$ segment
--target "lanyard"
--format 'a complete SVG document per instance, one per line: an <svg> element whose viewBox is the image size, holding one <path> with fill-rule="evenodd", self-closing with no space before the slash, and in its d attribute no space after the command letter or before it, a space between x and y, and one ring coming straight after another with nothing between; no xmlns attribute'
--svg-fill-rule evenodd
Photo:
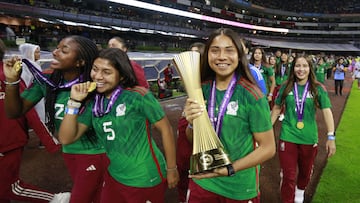
<svg viewBox="0 0 360 203"><path fill-rule="evenodd" d="M95 117L101 117L110 112L110 111L116 100L121 93L122 92L122 88L119 86L118 86L111 95L109 103L108 103L105 112L104 109L104 98L105 98L104 94L99 94L97 93L95 97L95 102L92 111Z"/></svg>
<svg viewBox="0 0 360 203"><path fill-rule="evenodd" d="M306 99L306 98L308 91L309 82L307 81L302 95L301 102L299 99L298 90L298 86L296 82L295 81L294 88L294 94L296 106L296 110L298 119L298 121L302 121L303 119L304 111L304 107Z"/></svg>
<svg viewBox="0 0 360 203"><path fill-rule="evenodd" d="M41 83L44 84L44 83L53 88L53 90L62 89L66 89L79 82L80 78L82 78L82 76L62 85L55 84L54 82L50 80L39 70L27 59L22 59L22 63L23 62L26 64L30 71L33 75L36 80Z"/></svg>
<svg viewBox="0 0 360 203"><path fill-rule="evenodd" d="M210 101L208 105L208 110L209 108L208 114L211 122L218 136L222 135L221 134L222 123L225 112L226 109L231 97L233 94L236 84L236 75L234 74L226 91L221 103L217 117L216 119L215 117L215 113L216 93L216 83L214 79L211 89L211 94L209 99Z"/></svg>

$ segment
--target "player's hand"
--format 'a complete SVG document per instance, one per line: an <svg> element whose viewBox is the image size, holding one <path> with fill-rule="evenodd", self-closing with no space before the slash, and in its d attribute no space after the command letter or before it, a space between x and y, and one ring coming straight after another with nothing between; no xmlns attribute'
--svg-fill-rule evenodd
<svg viewBox="0 0 360 203"><path fill-rule="evenodd" d="M336 152L336 147L335 140L327 140L326 144L326 148L328 156L329 157L333 156Z"/></svg>
<svg viewBox="0 0 360 203"><path fill-rule="evenodd" d="M91 82L90 81L82 83L76 84L75 84L71 87L70 98L77 101L82 101L87 97L89 93L88 90L90 87Z"/></svg>
<svg viewBox="0 0 360 203"><path fill-rule="evenodd" d="M189 98L186 101L184 109L184 116L189 123L192 124L193 124L193 120L201 115L204 110L204 106L199 104L197 101Z"/></svg>
<svg viewBox="0 0 360 203"><path fill-rule="evenodd" d="M206 178L211 178L223 176L228 176L228 171L226 167L220 167L222 168L217 168L210 172L203 173L191 175L189 175L189 178L201 179Z"/></svg>
<svg viewBox="0 0 360 203"><path fill-rule="evenodd" d="M267 99L270 103L272 100L272 96L268 95L267 98Z"/></svg>
<svg viewBox="0 0 360 203"><path fill-rule="evenodd" d="M14 82L20 79L21 72L22 72L20 68L20 70L16 70L15 65L17 63L21 63L21 61L20 57L16 56L12 57L11 58L4 61L4 65L3 70L4 68L4 73L7 82Z"/></svg>
<svg viewBox="0 0 360 203"><path fill-rule="evenodd" d="M173 169L175 170L168 170L167 173L167 178L168 188L175 188L177 185L179 181L179 174L177 169Z"/></svg>

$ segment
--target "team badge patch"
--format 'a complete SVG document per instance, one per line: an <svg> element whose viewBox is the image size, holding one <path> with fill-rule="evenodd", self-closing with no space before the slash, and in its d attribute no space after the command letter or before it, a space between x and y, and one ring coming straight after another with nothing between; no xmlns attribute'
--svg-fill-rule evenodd
<svg viewBox="0 0 360 203"><path fill-rule="evenodd" d="M237 115L237 111L239 107L238 105L238 101L232 101L230 102L229 102L227 106L227 110L226 114L229 115L237 116L235 115Z"/></svg>
<svg viewBox="0 0 360 203"><path fill-rule="evenodd" d="M124 116L125 114L126 109L126 105L124 104L119 104L116 108L116 116Z"/></svg>

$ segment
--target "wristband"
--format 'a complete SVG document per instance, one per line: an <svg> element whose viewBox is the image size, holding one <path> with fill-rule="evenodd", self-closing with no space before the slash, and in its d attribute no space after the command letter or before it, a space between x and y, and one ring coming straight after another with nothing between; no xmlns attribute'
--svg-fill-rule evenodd
<svg viewBox="0 0 360 203"><path fill-rule="evenodd" d="M14 82L11 82L3 81L5 85L13 85L11 86L18 85L20 83L21 79L18 80Z"/></svg>
<svg viewBox="0 0 360 203"><path fill-rule="evenodd" d="M190 129L193 129L193 125L190 123L189 122L187 127Z"/></svg>
<svg viewBox="0 0 360 203"><path fill-rule="evenodd" d="M336 139L334 135L328 135L328 140L335 140Z"/></svg>
<svg viewBox="0 0 360 203"><path fill-rule="evenodd" d="M167 171L173 171L177 170L177 165L173 168L166 168Z"/></svg>
<svg viewBox="0 0 360 203"><path fill-rule="evenodd" d="M235 175L235 171L232 164L228 164L230 165L226 165L226 167L228 171L228 176L234 176Z"/></svg>
<svg viewBox="0 0 360 203"><path fill-rule="evenodd" d="M79 112L79 108L71 108L65 107L65 114L73 115L77 115Z"/></svg>
<svg viewBox="0 0 360 203"><path fill-rule="evenodd" d="M70 97L69 98L69 99L74 101L77 102L82 103L82 101L77 100Z"/></svg>
<svg viewBox="0 0 360 203"><path fill-rule="evenodd" d="M68 107L80 108L82 104L81 102L74 100L70 98L67 103Z"/></svg>
<svg viewBox="0 0 360 203"><path fill-rule="evenodd" d="M273 93L269 93L268 96L273 96Z"/></svg>

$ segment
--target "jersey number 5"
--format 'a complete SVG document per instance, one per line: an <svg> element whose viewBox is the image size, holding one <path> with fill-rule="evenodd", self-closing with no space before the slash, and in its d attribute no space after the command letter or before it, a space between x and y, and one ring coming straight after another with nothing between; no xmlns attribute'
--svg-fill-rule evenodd
<svg viewBox="0 0 360 203"><path fill-rule="evenodd" d="M114 140L115 138L115 133L113 129L111 128L112 124L112 122L110 121L106 122L104 122L103 125L103 129L105 133L111 133L107 135L107 140Z"/></svg>

